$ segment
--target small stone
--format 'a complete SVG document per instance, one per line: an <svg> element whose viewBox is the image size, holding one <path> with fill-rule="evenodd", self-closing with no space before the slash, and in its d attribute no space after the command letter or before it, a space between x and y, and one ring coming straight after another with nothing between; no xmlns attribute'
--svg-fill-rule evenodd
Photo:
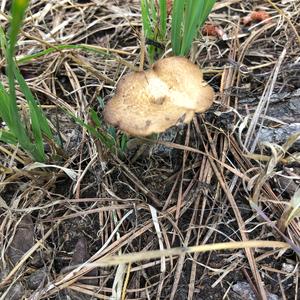
<svg viewBox="0 0 300 300"><path fill-rule="evenodd" d="M16 265L17 263L22 257L34 244L34 225L32 219L30 215L25 215L22 219L17 226L13 239L7 251L7 255L13 265Z"/></svg>
<svg viewBox="0 0 300 300"><path fill-rule="evenodd" d="M300 123L293 123L291 124L283 125L282 127L276 128L263 128L260 133L259 136L259 140L260 142L264 142L266 141L272 143L281 144L285 143L290 136L294 134L299 133L300 129ZM293 146L296 150L300 149L300 141L296 141Z"/></svg>
<svg viewBox="0 0 300 300"><path fill-rule="evenodd" d="M233 291L237 293L241 298L241 299L250 300L257 300L257 298L250 285L246 282L237 282L237 283L233 285ZM267 292L267 299L270 300L279 300L279 297L276 295L272 293Z"/></svg>
<svg viewBox="0 0 300 300"><path fill-rule="evenodd" d="M272 293L268 293L267 298L268 296L268 300L279 300L279 297L276 295Z"/></svg>
<svg viewBox="0 0 300 300"><path fill-rule="evenodd" d="M255 294L248 283L246 282L238 282L232 286L233 290L233 291L237 293L242 299L252 300L256 300L256 298Z"/></svg>
<svg viewBox="0 0 300 300"><path fill-rule="evenodd" d="M43 286L46 279L47 275L44 269L41 269L36 271L29 276L27 280L27 284L29 289L34 290L38 289L41 286Z"/></svg>
<svg viewBox="0 0 300 300"><path fill-rule="evenodd" d="M282 266L282 271L288 273L292 273L294 271L295 267L295 266L291 264L283 263Z"/></svg>
<svg viewBox="0 0 300 300"><path fill-rule="evenodd" d="M25 289L21 283L16 283L11 287L5 297L5 299L14 300L19 300L24 298Z"/></svg>
<svg viewBox="0 0 300 300"><path fill-rule="evenodd" d="M75 266L83 263L87 260L88 260L90 256L89 255L88 243L85 237L80 237L82 238L79 238L75 246L75 248L72 259L71 258L70 266ZM79 281L82 283L90 285L97 285L98 283L98 279L93 277L97 277L98 273L98 269L94 268L82 278ZM90 277L92 278L84 278L86 277Z"/></svg>

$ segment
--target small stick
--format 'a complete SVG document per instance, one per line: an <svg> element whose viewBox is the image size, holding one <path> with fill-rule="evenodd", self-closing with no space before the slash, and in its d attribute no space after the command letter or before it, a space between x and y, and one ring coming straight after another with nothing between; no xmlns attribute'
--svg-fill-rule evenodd
<svg viewBox="0 0 300 300"><path fill-rule="evenodd" d="M145 58L145 37L142 33L141 33L140 37L141 35L140 42L141 40L141 45L140 60L139 71L143 71L144 64Z"/></svg>

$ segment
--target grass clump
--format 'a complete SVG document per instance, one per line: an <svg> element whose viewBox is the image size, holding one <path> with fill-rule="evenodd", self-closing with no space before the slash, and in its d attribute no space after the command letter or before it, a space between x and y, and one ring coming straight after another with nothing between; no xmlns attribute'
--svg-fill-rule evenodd
<svg viewBox="0 0 300 300"><path fill-rule="evenodd" d="M198 31L203 25L213 7L215 0L174 0L171 15L172 18L170 26L172 51L174 55L181 56L186 56L190 50L194 38L196 38ZM143 28L146 39L153 40L163 44L168 38L167 22L168 24L167 1L165 0L159 0L158 2L154 0L141 0L141 5ZM151 45L148 49L149 58L153 61L155 54L155 46ZM162 50L158 50L158 54L159 56Z"/></svg>
<svg viewBox="0 0 300 300"><path fill-rule="evenodd" d="M33 160L40 161L45 161L45 155L43 137L53 140L53 136L47 120L42 111L37 101L30 90L18 68L15 59L15 48L19 32L20 32L23 20L29 1L27 0L14 0L12 3L10 27L7 36L0 26L0 37L1 49L4 54L6 61L6 73L8 81L8 90L0 81L0 116L7 126L0 130L0 140L10 144L19 144L22 149L30 155ZM27 102L29 110L29 124L24 124L17 104L16 87L17 83Z"/></svg>

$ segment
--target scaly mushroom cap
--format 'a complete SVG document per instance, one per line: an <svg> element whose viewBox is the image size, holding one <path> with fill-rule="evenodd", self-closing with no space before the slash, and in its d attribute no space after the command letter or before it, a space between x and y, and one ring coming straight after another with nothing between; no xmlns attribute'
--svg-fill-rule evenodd
<svg viewBox="0 0 300 300"><path fill-rule="evenodd" d="M104 110L104 115L105 121L115 126L132 135L139 136L145 136L155 133L162 132L181 121L187 123L191 121L195 112L203 112L209 108L213 100L214 93L211 87L203 81L203 76L201 71L196 66L186 59L181 57L173 57L159 60L150 70L139 72L135 72L125 76L118 83L115 96L108 102Z"/></svg>

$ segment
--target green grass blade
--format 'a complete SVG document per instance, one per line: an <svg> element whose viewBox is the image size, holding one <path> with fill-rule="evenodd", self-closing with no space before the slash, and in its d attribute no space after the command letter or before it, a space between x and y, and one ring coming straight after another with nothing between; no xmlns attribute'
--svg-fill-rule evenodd
<svg viewBox="0 0 300 300"><path fill-rule="evenodd" d="M86 125L88 124L83 125L88 131L96 137L104 144L111 149L116 150L121 150L121 152L125 152L125 151L127 147L128 138L126 134L122 134L120 140L118 139L117 141L117 138L116 131L114 127L109 127L107 130L107 134L103 133L98 133L100 132L95 129L97 128L101 128L102 124L101 120L99 116L95 110L91 110L90 114L90 118L91 118L93 124L91 125ZM119 147L119 149L116 148L117 144Z"/></svg>
<svg viewBox="0 0 300 300"><path fill-rule="evenodd" d="M1 129L0 130L0 140L4 142L4 143L11 144L17 144L17 140L15 136L11 133L8 131Z"/></svg>
<svg viewBox="0 0 300 300"><path fill-rule="evenodd" d="M86 124L83 120L79 118L67 111L65 112L78 124L83 127L94 137L99 139L107 148L111 150L115 150L116 146L116 144L115 139L108 134L102 133L96 130L97 129L89 124ZM93 115L93 118L95 118L95 114L91 114ZM95 122L100 122L100 120Z"/></svg>
<svg viewBox="0 0 300 300"><path fill-rule="evenodd" d="M142 16L143 30L146 38L153 38L153 31L151 25L150 18L150 14L148 5L148 1L146 0L141 0L141 10Z"/></svg>
<svg viewBox="0 0 300 300"><path fill-rule="evenodd" d="M12 3L11 15L12 17L10 25L9 36L9 51L10 51L9 55L14 56L16 41L17 43L17 37L20 31L25 13L29 3L29 0L13 0Z"/></svg>
<svg viewBox="0 0 300 300"><path fill-rule="evenodd" d="M2 26L0 26L0 46L3 53L6 53L7 49L7 45L5 33L4 32Z"/></svg>
<svg viewBox="0 0 300 300"><path fill-rule="evenodd" d="M120 144L120 148L122 152L125 152L127 148L128 138L126 134L122 134Z"/></svg>
<svg viewBox="0 0 300 300"><path fill-rule="evenodd" d="M181 44L182 36L182 23L184 12L184 7L185 1L183 0L175 0L173 4L172 14L171 33L171 41L173 53L176 55L180 55Z"/></svg>
<svg viewBox="0 0 300 300"><path fill-rule="evenodd" d="M0 45L6 59L6 66L9 88L8 92L1 83L0 86L0 100L1 110L0 114L2 119L7 123L8 130L1 130L1 140L10 143L14 144L18 142L22 148L26 151L36 160L40 161L44 160L44 152L41 128L46 127L45 128L45 132L49 133L50 129L45 126L44 119L42 119L39 109L35 102L32 94L27 86L25 81L17 69L14 58L15 54L15 48L17 41L18 35L20 31L25 13L29 2L28 0L13 0L11 8L11 18L7 41L1 26L0 29ZM27 133L22 121L17 105L15 81L16 77L22 90L28 102L30 112L32 132L34 139L34 144L31 142L30 133Z"/></svg>
<svg viewBox="0 0 300 300"><path fill-rule="evenodd" d="M184 26L184 32L182 44L180 54L182 55L186 55L191 46L193 40L196 35L198 29L197 25L199 24L199 19L202 13L204 6L204 4L205 0L190 0L188 4L185 18L186 22Z"/></svg>
<svg viewBox="0 0 300 300"><path fill-rule="evenodd" d="M37 111L34 108L32 103L28 103L30 112L31 126L31 128L34 140L35 148L34 152L35 154L36 160L41 162L44 161L45 161L45 155L44 151L43 138L40 126L39 125L39 119Z"/></svg>
<svg viewBox="0 0 300 300"><path fill-rule="evenodd" d="M18 65L23 64L29 62L34 59L44 56L51 53L66 50L77 50L75 49L81 50L88 51L103 55L104 56L109 56L108 52L102 49L98 49L98 46L92 45L83 44L71 45L65 44L61 44L59 45L54 45L54 46L41 51L33 54L27 55L22 57L17 60L18 64Z"/></svg>
<svg viewBox="0 0 300 300"><path fill-rule="evenodd" d="M149 4L147 0L141 0L141 7L142 17L143 29L144 35L146 39L154 39L154 33L151 24L151 18ZM155 53L155 50L153 46L149 46L148 49L148 54L151 61L152 62L153 62Z"/></svg>
<svg viewBox="0 0 300 300"><path fill-rule="evenodd" d="M0 115L1 117L5 122L9 128L12 126L13 126L13 120L10 115L10 111L9 107L10 103L10 99L9 95L5 89L1 82L0 83L0 108L1 106Z"/></svg>
<svg viewBox="0 0 300 300"><path fill-rule="evenodd" d="M198 26L201 27L202 27L207 18L213 7L216 1L217 0L206 0L204 4L203 12L202 13L200 19L199 17L199 22Z"/></svg>
<svg viewBox="0 0 300 300"><path fill-rule="evenodd" d="M37 104L35 99L27 85L23 77L20 73L16 66L15 68L15 75L20 87L20 88L26 99L28 104L30 116L32 133L35 145L35 154L38 161L43 161L45 160L43 140L43 136L42 134L43 128L48 138L52 138L52 134L47 122L40 108Z"/></svg>
<svg viewBox="0 0 300 300"><path fill-rule="evenodd" d="M9 94L6 90L1 82L0 83L0 105L1 109L0 111L0 115L10 129L15 124L13 118L11 114L10 102L10 98ZM6 54L7 48L7 46L5 34L1 26L0 27L0 45L2 52L2 53Z"/></svg>
<svg viewBox="0 0 300 300"><path fill-rule="evenodd" d="M152 21L152 27L154 27L154 24L157 24L157 14L154 0L150 0L147 0L148 4L148 6L149 6L151 10L151 15L149 16L151 16L150 20ZM150 5L149 2L149 1L150 1Z"/></svg>
<svg viewBox="0 0 300 300"><path fill-rule="evenodd" d="M187 21L184 27L184 33L183 40L180 53L182 55L186 55L190 49L194 38L196 37L199 29L204 23L214 4L216 0L191 0L188 4L185 18Z"/></svg>
<svg viewBox="0 0 300 300"><path fill-rule="evenodd" d="M0 83L0 99L1 109L0 114L2 118L6 123L12 133L13 132L15 135L18 131L18 122L16 118L16 114L18 114L17 110L16 103L12 103L13 100L10 94L6 90L1 82ZM7 43L5 34L1 26L0 27L0 44L2 52L5 56L5 57L7 61Z"/></svg>
<svg viewBox="0 0 300 300"><path fill-rule="evenodd" d="M7 69L7 73L9 84L9 92L11 101L10 104L10 116L15 120L15 124L14 128L16 137L24 138L24 130L21 128L23 127L21 123L20 118L18 111L16 99L16 94L14 76L14 62L15 46L17 41L17 37L20 30L25 13L27 7L29 2L28 0L12 0L12 6L11 15L12 15L9 32L9 37L7 45L8 45L6 53ZM22 141L25 143L25 140Z"/></svg>
<svg viewBox="0 0 300 300"><path fill-rule="evenodd" d="M102 124L100 119L96 111L92 109L90 113L90 115L91 119L97 128L100 128Z"/></svg>
<svg viewBox="0 0 300 300"><path fill-rule="evenodd" d="M7 69L7 74L9 86L9 103L8 108L9 112L6 117L10 119L9 122L10 126L9 129L11 134L16 137L22 148L31 154L35 159L40 159L36 152L36 147L31 142L22 123L20 115L18 110L16 98L15 79L14 75L14 71L15 61L14 62L15 47L22 23L29 1L27 0L13 0L12 3L11 15L11 19L8 37L7 47L5 52Z"/></svg>
<svg viewBox="0 0 300 300"><path fill-rule="evenodd" d="M167 25L167 5L166 0L159 0L160 19L160 36L161 40L164 40L166 35Z"/></svg>
<svg viewBox="0 0 300 300"><path fill-rule="evenodd" d="M32 93L23 77L17 67L15 67L15 76L20 86L20 88L26 99L28 103L30 110L30 114L34 114L37 118L37 127L40 128L41 133L45 134L49 139L53 139L53 135L49 125L47 119L44 114L38 103Z"/></svg>

